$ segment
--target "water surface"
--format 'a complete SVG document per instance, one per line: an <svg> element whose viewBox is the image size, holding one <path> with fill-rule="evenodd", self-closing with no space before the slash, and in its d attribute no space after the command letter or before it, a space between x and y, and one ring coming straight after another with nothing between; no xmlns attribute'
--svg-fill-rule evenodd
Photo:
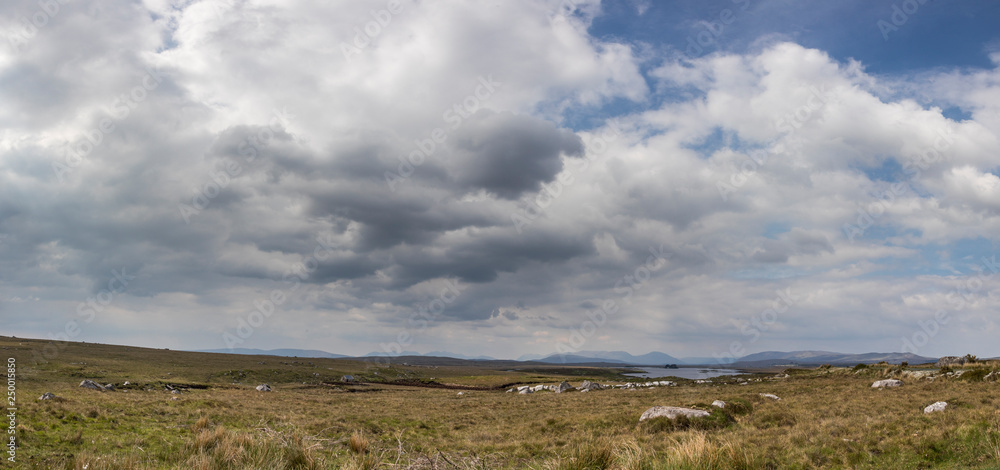
<svg viewBox="0 0 1000 470"><path fill-rule="evenodd" d="M671 369L660 367L639 367L634 369L645 371L640 373L630 373L625 375L633 377L654 378L670 376L694 380L703 379L727 375L735 375L743 373L743 371L733 369L705 368L694 367L690 368L681 367L676 369Z"/></svg>

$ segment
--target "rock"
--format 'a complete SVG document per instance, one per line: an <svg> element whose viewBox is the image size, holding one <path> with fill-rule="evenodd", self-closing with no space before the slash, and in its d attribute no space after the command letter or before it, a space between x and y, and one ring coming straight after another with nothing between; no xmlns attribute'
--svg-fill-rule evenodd
<svg viewBox="0 0 1000 470"><path fill-rule="evenodd" d="M515 388L511 388L507 390L506 389L506 393L512 393L516 391L516 389Z"/></svg>
<svg viewBox="0 0 1000 470"><path fill-rule="evenodd" d="M115 390L115 386L114 385L109 383L109 384L104 385L105 389L109 391L113 391Z"/></svg>
<svg viewBox="0 0 1000 470"><path fill-rule="evenodd" d="M945 410L948 404L946 402L940 401L932 404L924 408L924 413L927 414L934 412L943 411Z"/></svg>
<svg viewBox="0 0 1000 470"><path fill-rule="evenodd" d="M875 381L871 387L876 388L898 387L903 385L903 382L901 380L893 379L885 379L883 380Z"/></svg>
<svg viewBox="0 0 1000 470"><path fill-rule="evenodd" d="M766 398L778 401L782 399L773 394L767 393L761 393L760 396Z"/></svg>
<svg viewBox="0 0 1000 470"><path fill-rule="evenodd" d="M660 417L665 417L669 419L675 419L680 416L684 416L688 418L692 418L705 417L710 415L710 413L706 411L689 408L666 406L654 406L643 413L640 418L640 421Z"/></svg>
<svg viewBox="0 0 1000 470"><path fill-rule="evenodd" d="M123 386L129 386L130 384L130 382L129 381L125 381L123 384Z"/></svg>
<svg viewBox="0 0 1000 470"><path fill-rule="evenodd" d="M170 391L171 394L179 394L182 393L178 390L175 389Z"/></svg>
<svg viewBox="0 0 1000 470"><path fill-rule="evenodd" d="M1000 371L993 371L986 375L983 379L984 381L999 380L1000 380Z"/></svg>
<svg viewBox="0 0 1000 470"><path fill-rule="evenodd" d="M582 391L587 391L600 390L605 387L600 384L588 381L584 381L578 389Z"/></svg>
<svg viewBox="0 0 1000 470"><path fill-rule="evenodd" d="M356 382L356 380L354 376L352 375L344 375L341 379L342 382L346 382L350 383L352 382Z"/></svg>
<svg viewBox="0 0 1000 470"><path fill-rule="evenodd" d="M57 396L49 392L45 392L39 399L40 400L48 400L52 399L57 398Z"/></svg>
<svg viewBox="0 0 1000 470"><path fill-rule="evenodd" d="M940 357L936 364L936 366L939 368L947 366L963 365L968 361L963 357L951 356Z"/></svg>
<svg viewBox="0 0 1000 470"><path fill-rule="evenodd" d="M265 392L271 392L272 390L269 384L261 384L256 387L257 392L258 391Z"/></svg>
<svg viewBox="0 0 1000 470"><path fill-rule="evenodd" d="M723 410L726 406L726 402L720 400L716 400L712 402L712 406L715 406L719 408L723 408Z"/></svg>
<svg viewBox="0 0 1000 470"><path fill-rule="evenodd" d="M534 392L529 388L525 388L525 389L519 391L518 393L521 394L530 394Z"/></svg>
<svg viewBox="0 0 1000 470"><path fill-rule="evenodd" d="M105 391L105 387L89 379L85 379L80 383L79 387L95 390L101 391Z"/></svg>
<svg viewBox="0 0 1000 470"><path fill-rule="evenodd" d="M457 396L461 396L465 395L465 392L460 392L462 391L458 392L457 391Z"/></svg>
<svg viewBox="0 0 1000 470"><path fill-rule="evenodd" d="M537 385L531 388L532 392L538 392L546 389L546 386L544 385Z"/></svg>
<svg viewBox="0 0 1000 470"><path fill-rule="evenodd" d="M574 387L569 383L565 381L563 381L556 387L555 391L556 393L560 393L568 391L573 390Z"/></svg>
<svg viewBox="0 0 1000 470"><path fill-rule="evenodd" d="M526 390L530 390L531 387L529 386L520 386L516 388L519 393L524 391Z"/></svg>

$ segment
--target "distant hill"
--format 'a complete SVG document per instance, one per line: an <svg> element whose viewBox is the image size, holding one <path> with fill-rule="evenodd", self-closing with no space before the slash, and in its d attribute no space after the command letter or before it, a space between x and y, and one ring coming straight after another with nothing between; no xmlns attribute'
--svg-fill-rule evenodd
<svg viewBox="0 0 1000 470"><path fill-rule="evenodd" d="M749 355L740 358L732 365L748 367L768 367L778 365L804 365L804 366L825 364L838 365L851 365L860 363L871 364L884 361L896 364L906 361L911 364L919 364L938 361L936 357L926 357L908 353L878 353L848 354L824 351L794 351L790 352L768 351Z"/></svg>
<svg viewBox="0 0 1000 470"><path fill-rule="evenodd" d="M413 351L403 351L398 354L392 354L384 352L372 352L360 357L400 357L404 356L409 357L439 357L472 360L495 360L497 359L486 355L472 356L444 351L434 351L424 354Z"/></svg>
<svg viewBox="0 0 1000 470"><path fill-rule="evenodd" d="M661 366L667 364L684 364L684 362L672 356L659 352L652 352L638 356L622 351L581 351L566 355L556 354L541 358L533 359L539 362L554 363L616 363L636 365L654 365ZM523 355L519 360L525 360Z"/></svg>
<svg viewBox="0 0 1000 470"><path fill-rule="evenodd" d="M350 356L330 353L325 351L317 350L289 349L279 349L267 350L244 348L235 348L231 349L220 349L198 350L192 352L220 353L248 355L264 355L290 357L317 358L345 358Z"/></svg>

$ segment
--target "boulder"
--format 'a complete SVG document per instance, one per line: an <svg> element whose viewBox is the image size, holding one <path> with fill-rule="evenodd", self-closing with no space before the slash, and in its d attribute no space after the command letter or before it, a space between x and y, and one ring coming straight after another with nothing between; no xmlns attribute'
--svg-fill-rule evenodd
<svg viewBox="0 0 1000 470"><path fill-rule="evenodd" d="M936 366L939 368L947 366L964 365L966 361L965 357L951 356L940 357L936 364Z"/></svg>
<svg viewBox="0 0 1000 470"><path fill-rule="evenodd" d="M654 406L643 413L640 418L640 421L660 417L665 417L669 419L675 419L678 417L683 416L689 418L705 417L710 415L710 413L706 411L689 408L666 406Z"/></svg>
<svg viewBox="0 0 1000 470"><path fill-rule="evenodd" d="M893 379L886 379L880 380L874 382L871 387L876 388L898 387L903 385L903 382L901 380Z"/></svg>
<svg viewBox="0 0 1000 470"><path fill-rule="evenodd" d="M532 388L526 388L524 389L519 391L518 393L521 394L530 394L534 392L530 389Z"/></svg>
<svg viewBox="0 0 1000 470"><path fill-rule="evenodd" d="M114 391L115 389L115 388L114 384L109 383L104 385L104 388L109 391Z"/></svg>
<svg viewBox="0 0 1000 470"><path fill-rule="evenodd" d="M544 385L537 385L531 388L532 392L538 392L546 389L546 386Z"/></svg>
<svg viewBox="0 0 1000 470"><path fill-rule="evenodd" d="M948 404L942 401L931 404L924 408L924 413L927 414L935 412L944 411Z"/></svg>
<svg viewBox="0 0 1000 470"><path fill-rule="evenodd" d="M760 396L766 398L773 400L777 401L782 399L773 394L767 393L761 393Z"/></svg>
<svg viewBox="0 0 1000 470"><path fill-rule="evenodd" d="M600 390L604 388L603 386L597 383L592 382L588 381L584 381L578 389L582 391L587 391Z"/></svg>
<svg viewBox="0 0 1000 470"><path fill-rule="evenodd" d="M465 392L460 392L462 391L458 392L457 391L457 396L461 396L465 395Z"/></svg>
<svg viewBox="0 0 1000 470"><path fill-rule="evenodd" d="M517 390L519 393L528 390L530 390L530 386L528 386L524 385L526 386L521 386L517 387Z"/></svg>
<svg viewBox="0 0 1000 470"><path fill-rule="evenodd" d="M39 400L48 400L52 399L57 398L57 396L49 392L47 392L40 396Z"/></svg>
<svg viewBox="0 0 1000 470"><path fill-rule="evenodd" d="M105 387L94 381L89 379L85 379L80 383L79 387L95 390L101 391L105 391Z"/></svg>
<svg viewBox="0 0 1000 470"><path fill-rule="evenodd" d="M573 390L574 387L569 383L565 381L563 381L556 387L555 391L556 393L560 393L568 391Z"/></svg>
<svg viewBox="0 0 1000 470"><path fill-rule="evenodd" d="M269 384L261 384L256 387L257 392L258 391L264 392L268 392L272 391L272 390Z"/></svg>
<svg viewBox="0 0 1000 470"><path fill-rule="evenodd" d="M719 408L723 408L723 410L726 406L726 403L723 401L719 400L715 400L712 402L712 406L715 406Z"/></svg>

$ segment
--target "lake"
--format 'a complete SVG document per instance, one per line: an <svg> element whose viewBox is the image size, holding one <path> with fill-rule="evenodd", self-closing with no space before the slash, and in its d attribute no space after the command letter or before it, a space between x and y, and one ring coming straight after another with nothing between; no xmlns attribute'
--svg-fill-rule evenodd
<svg viewBox="0 0 1000 470"><path fill-rule="evenodd" d="M671 369L660 367L637 367L636 369L646 371L641 373L630 373L625 375L633 377L654 378L671 376L695 380L700 379L706 379L719 376L740 374L745 372L739 370L731 369L707 368L694 367L690 368L681 367L676 369Z"/></svg>

